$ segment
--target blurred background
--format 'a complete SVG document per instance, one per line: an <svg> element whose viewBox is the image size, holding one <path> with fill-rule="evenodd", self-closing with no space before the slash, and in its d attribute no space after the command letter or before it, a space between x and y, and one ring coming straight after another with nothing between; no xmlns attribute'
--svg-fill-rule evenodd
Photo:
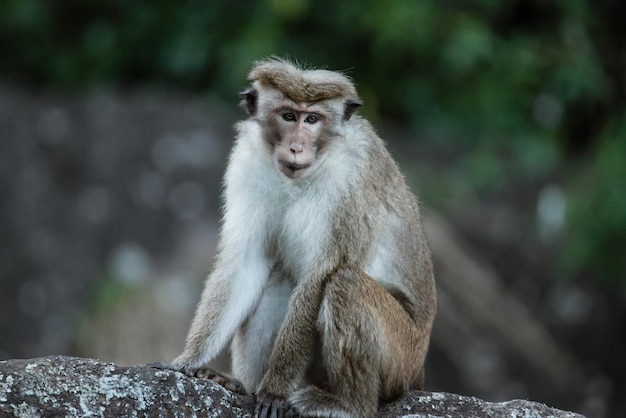
<svg viewBox="0 0 626 418"><path fill-rule="evenodd" d="M187 327L214 254L219 215L221 177L233 137L232 124L246 115L238 106L238 92L245 88L247 72L254 61L275 53L309 65L344 71L354 79L365 102L361 112L374 123L425 206L427 227L436 265L440 305L427 365L427 389L478 396L491 401L525 397L595 417L626 416L626 28L626 3L620 0L581 0L353 1L305 0L229 1L3 0L0 9L0 360L58 354L85 356L129 365L171 359L182 350Z"/></svg>

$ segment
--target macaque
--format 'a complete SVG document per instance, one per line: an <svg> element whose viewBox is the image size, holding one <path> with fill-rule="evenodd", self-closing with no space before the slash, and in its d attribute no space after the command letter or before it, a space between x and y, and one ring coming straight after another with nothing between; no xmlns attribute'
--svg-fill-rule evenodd
<svg viewBox="0 0 626 418"><path fill-rule="evenodd" d="M384 144L369 123L356 112L362 103L350 78L338 72L302 68L278 57L256 62L249 75L251 86L240 95L250 118L236 124L237 135L225 173L223 215L217 256L192 322L183 353L174 360L170 367L193 376L212 378L234 392L257 394L257 414L260 418L287 416L369 417L375 415L379 402L394 399L413 389L424 388L424 364L437 303L431 258L417 201ZM209 369L206 365L231 341L232 377Z"/></svg>

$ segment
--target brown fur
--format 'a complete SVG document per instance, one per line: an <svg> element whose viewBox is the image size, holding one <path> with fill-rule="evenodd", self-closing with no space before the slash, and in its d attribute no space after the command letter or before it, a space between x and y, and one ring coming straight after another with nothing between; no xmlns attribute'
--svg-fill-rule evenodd
<svg viewBox="0 0 626 418"><path fill-rule="evenodd" d="M365 148L358 150L365 162L359 169L334 215L332 241L326 251L326 257L318 267L294 292L286 319L276 341L267 373L261 383L258 393L260 417L269 416L273 410L287 409L299 416L371 416L375 413L379 399L388 400L402 395L410 389L422 389L424 384L424 363L436 307L436 302L432 266L417 202L384 145L366 120L356 115L346 123L346 129L368 140ZM254 68L250 79L260 80L297 102L312 101L311 89L328 99L342 96L346 100L357 95L346 77L336 74L342 88L334 88L327 93L326 84L301 87L310 72L295 68L289 63L270 61ZM383 220L389 211L399 215L403 226L396 235L397 267L402 273L403 280L385 289L361 271L372 250L372 244L384 230ZM296 390L295 382L312 371L311 362L319 356L316 352L319 340L329 387L329 393L312 384ZM333 136L328 143L342 139Z"/></svg>
<svg viewBox="0 0 626 418"><path fill-rule="evenodd" d="M238 136L225 177L225 211L216 266L211 273L188 335L186 349L174 362L174 368L196 376L208 376L229 388L256 390L258 417L283 416L373 417L380 400L394 399L413 388L423 388L424 364L437 304L432 265L417 201L379 136L365 119L354 112L360 104L354 84L345 75L331 71L302 69L284 59L272 58L256 63L249 76L253 86L241 94L251 118L237 125ZM236 380L206 369L206 364L233 335L233 367Z"/></svg>
<svg viewBox="0 0 626 418"><path fill-rule="evenodd" d="M257 62L247 78L252 81L258 81L262 86L271 87L279 90L292 100L296 102L314 102L341 97L357 97L356 90L349 78L341 73L324 70L303 70L286 60L274 57Z"/></svg>

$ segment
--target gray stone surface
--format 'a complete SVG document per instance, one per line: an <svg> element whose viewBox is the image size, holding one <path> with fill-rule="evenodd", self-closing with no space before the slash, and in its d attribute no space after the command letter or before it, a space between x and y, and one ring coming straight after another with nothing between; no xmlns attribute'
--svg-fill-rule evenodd
<svg viewBox="0 0 626 418"><path fill-rule="evenodd" d="M254 397L235 395L209 380L191 378L179 373L140 366L132 367L122 367L92 359L58 356L22 360L11 360L0 362L0 417L87 417L253 417ZM524 418L545 417L574 418L583 416L551 408L539 403L523 400L495 403L449 393L416 391L410 393L404 398L381 407L377 417L465 417L493 417Z"/></svg>

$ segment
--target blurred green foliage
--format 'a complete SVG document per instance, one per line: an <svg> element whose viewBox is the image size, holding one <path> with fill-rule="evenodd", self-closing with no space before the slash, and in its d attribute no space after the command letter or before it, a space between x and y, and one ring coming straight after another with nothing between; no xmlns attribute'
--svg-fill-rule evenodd
<svg viewBox="0 0 626 418"><path fill-rule="evenodd" d="M55 88L82 88L97 84L120 86L152 83L215 93L230 98L242 87L252 61L271 54L293 57L312 65L344 70L353 76L367 105L364 110L373 120L394 120L411 130L420 141L433 144L445 155L460 156L452 173L475 189L499 190L512 181L541 182L565 167L568 171L565 186L568 205L563 264L571 275L589 269L626 284L626 76L626 30L623 25L626 3L621 0L501 0L399 0L381 1L279 0L249 1L237 0L187 1L145 0L4 0L0 5L0 73L3 78Z"/></svg>

